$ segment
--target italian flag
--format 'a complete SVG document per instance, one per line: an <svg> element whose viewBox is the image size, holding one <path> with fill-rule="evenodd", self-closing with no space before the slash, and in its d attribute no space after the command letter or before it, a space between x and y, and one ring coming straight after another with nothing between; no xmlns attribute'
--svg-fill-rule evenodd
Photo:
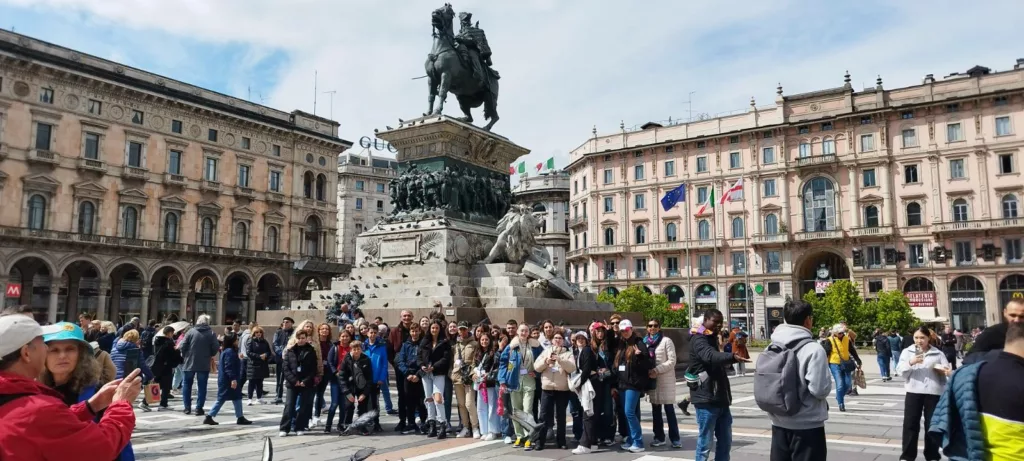
<svg viewBox="0 0 1024 461"><path fill-rule="evenodd" d="M707 198L700 206L697 211L697 215L701 215L705 213L705 212L709 207L713 209L715 206L715 189L713 185Z"/></svg>
<svg viewBox="0 0 1024 461"><path fill-rule="evenodd" d="M741 177L722 195L720 203L723 204L727 201L732 199L734 193L742 191L743 187L743 178Z"/></svg>
<svg viewBox="0 0 1024 461"><path fill-rule="evenodd" d="M545 162L536 164L536 168L538 173L543 169L545 168L549 170L553 170L554 168L554 158L552 157Z"/></svg>
<svg viewBox="0 0 1024 461"><path fill-rule="evenodd" d="M526 165L525 161L518 163L517 170L519 174L525 174L526 172Z"/></svg>
<svg viewBox="0 0 1024 461"><path fill-rule="evenodd" d="M510 175L515 174L516 171L514 166L513 165L509 165L509 173Z"/></svg>

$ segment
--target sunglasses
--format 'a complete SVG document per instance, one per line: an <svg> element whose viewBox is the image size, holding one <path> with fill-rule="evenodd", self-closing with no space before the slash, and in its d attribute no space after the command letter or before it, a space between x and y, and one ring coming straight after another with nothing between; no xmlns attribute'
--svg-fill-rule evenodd
<svg viewBox="0 0 1024 461"><path fill-rule="evenodd" d="M619 325L619 322L617 321L609 323L612 325Z"/></svg>
<svg viewBox="0 0 1024 461"><path fill-rule="evenodd" d="M648 329L649 328L660 328L660 325L651 323L653 324L647 324Z"/></svg>

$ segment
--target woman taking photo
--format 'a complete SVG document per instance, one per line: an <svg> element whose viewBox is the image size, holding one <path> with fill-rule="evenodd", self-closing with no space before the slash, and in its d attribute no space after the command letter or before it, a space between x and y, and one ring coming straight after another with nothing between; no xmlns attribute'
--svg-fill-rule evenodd
<svg viewBox="0 0 1024 461"><path fill-rule="evenodd" d="M946 385L946 378L952 374L952 369L944 353L932 344L933 332L927 327L923 326L915 330L913 335L914 345L907 348L900 353L900 361L897 366L897 371L905 380L905 407L904 411L901 461L912 461L916 459L918 448L918 438L921 427L921 419L923 414L925 426L924 457L927 461L940 460L939 445L941 441L927 431L935 408Z"/></svg>
<svg viewBox="0 0 1024 461"><path fill-rule="evenodd" d="M273 358L272 349L265 337L265 333L261 326L253 326L247 352L248 363L246 372L248 380L248 405L253 405L253 403L265 404L266 403L263 399L263 382L269 375L269 363ZM254 402L253 398L254 392L257 398Z"/></svg>
<svg viewBox="0 0 1024 461"><path fill-rule="evenodd" d="M579 409L574 415L574 420L578 417L582 419L582 432L577 448L572 451L573 454L588 454L599 445L596 434L596 425L601 415L598 410L596 392L593 392L597 379L597 361L586 332L578 331L572 334L573 342L573 351L578 377L576 384L577 388L572 390L578 397ZM571 387L574 380L570 380Z"/></svg>
<svg viewBox="0 0 1024 461"><path fill-rule="evenodd" d="M350 345L353 337L348 328L349 324L340 334L339 339L333 346L328 354L326 374L330 374L331 403L328 412L327 420L324 432L330 434L335 414L340 408L338 427L339 433L343 433L346 426L352 422L352 410L341 390L339 378L342 364L350 352Z"/></svg>
<svg viewBox="0 0 1024 461"><path fill-rule="evenodd" d="M406 435L421 432L425 434L424 428L428 426L428 417L424 403L423 387L421 383L418 361L420 343L423 336L423 331L418 324L411 324L409 331L409 338L402 346L395 360L395 364L397 369L396 380L406 381L405 411L409 422L401 434ZM420 425L412 424L418 411L420 418Z"/></svg>
<svg viewBox="0 0 1024 461"><path fill-rule="evenodd" d="M654 438L651 444L652 448L665 445L666 441L662 413L663 408L668 423L669 435L669 440L673 448L681 448L681 441L674 406L676 400L675 389L675 375L676 355L674 342L661 334L660 321L653 319L647 322L647 335L644 339L644 344L647 348L654 367L649 373L649 377L656 382L655 387L648 396L652 405Z"/></svg>
<svg viewBox="0 0 1024 461"><path fill-rule="evenodd" d="M481 440L488 441L500 438L499 418L497 412L497 378L498 366L497 345L490 336L486 329L479 337L479 345L477 349L475 360L476 366L471 373L477 397L476 408L478 413L479 429Z"/></svg>
<svg viewBox="0 0 1024 461"><path fill-rule="evenodd" d="M237 425L248 425L253 424L243 416L241 377L243 372L237 349L239 337L232 333L227 333L223 338L221 348L221 354L218 361L217 380L218 389L216 402L204 419L203 424L214 425L219 424L213 419L227 400L233 404Z"/></svg>
<svg viewBox="0 0 1024 461"><path fill-rule="evenodd" d="M424 336L418 351L418 362L428 416L428 437L435 437L441 439L447 439L447 422L445 418L445 402L444 395L445 389L449 382L448 375L453 353L451 345L445 338L441 322L435 322L430 325L428 333Z"/></svg>
<svg viewBox="0 0 1024 461"><path fill-rule="evenodd" d="M511 339L507 347L502 351L499 361L499 384L503 393L510 393L511 405L511 410L521 416L532 415L534 396L536 388L534 365L535 358L541 354L542 348L537 340L530 338L530 327L524 323L519 325L516 337ZM513 419L515 438L514 447L531 447L531 441L527 439L531 431Z"/></svg>
<svg viewBox="0 0 1024 461"><path fill-rule="evenodd" d="M623 442L621 449L635 453L644 452L642 433L639 416L639 402L644 393L650 388L650 372L653 368L653 363L646 346L639 336L635 334L631 322L625 319L620 321L619 328L619 339L613 364L618 377L617 384L618 398L621 403L618 408L625 416L625 421L628 427L628 436Z"/></svg>
<svg viewBox="0 0 1024 461"><path fill-rule="evenodd" d="M314 412L313 421L310 427L315 427L320 424L322 411L325 405L325 394L331 379L331 375L325 372L330 368L327 365L328 355L332 346L333 331L330 325L326 323L321 323L317 328L320 357L323 362L321 367L324 372L323 376L316 388L315 395Z"/></svg>

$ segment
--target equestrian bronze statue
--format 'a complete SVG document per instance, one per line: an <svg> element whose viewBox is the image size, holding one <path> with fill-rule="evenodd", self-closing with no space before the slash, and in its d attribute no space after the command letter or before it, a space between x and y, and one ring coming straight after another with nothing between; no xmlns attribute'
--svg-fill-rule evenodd
<svg viewBox="0 0 1024 461"><path fill-rule="evenodd" d="M450 3L432 12L433 39L433 47L428 56L425 67L429 83L428 114L440 115L443 110L446 98L449 92L454 93L465 116L458 119L467 123L473 123L471 109L484 105L484 118L490 122L482 128L489 131L498 120L497 106L499 73L491 67L491 52L484 31L479 28L479 23L473 24L471 13L463 12L459 13L460 29L458 36L454 34L453 25L455 14ZM436 110L433 108L436 96L440 96Z"/></svg>

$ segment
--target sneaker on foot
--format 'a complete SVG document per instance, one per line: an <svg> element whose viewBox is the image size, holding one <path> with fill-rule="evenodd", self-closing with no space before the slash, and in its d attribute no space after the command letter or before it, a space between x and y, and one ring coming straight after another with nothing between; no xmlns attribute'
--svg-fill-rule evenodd
<svg viewBox="0 0 1024 461"><path fill-rule="evenodd" d="M471 434L469 430L470 429L464 428L457 434L456 438L466 438L470 436Z"/></svg>
<svg viewBox="0 0 1024 461"><path fill-rule="evenodd" d="M683 448L682 447L681 441L673 441L671 444L672 448L677 449Z"/></svg>
<svg viewBox="0 0 1024 461"><path fill-rule="evenodd" d="M249 399L248 398L246 406L253 406L255 400Z"/></svg>
<svg viewBox="0 0 1024 461"><path fill-rule="evenodd" d="M515 440L514 444L513 446L517 448L522 447L523 443L523 441L522 439L517 437Z"/></svg>
<svg viewBox="0 0 1024 461"><path fill-rule="evenodd" d="M305 435L305 431L296 431L296 435L299 436L303 436Z"/></svg>
<svg viewBox="0 0 1024 461"><path fill-rule="evenodd" d="M158 412L165 411L169 411L173 409L168 406L158 406L157 410Z"/></svg>
<svg viewBox="0 0 1024 461"><path fill-rule="evenodd" d="M282 431L278 433L279 438L280 437L286 437L290 434L287 432Z"/></svg>
<svg viewBox="0 0 1024 461"><path fill-rule="evenodd" d="M203 409L198 409L195 411L195 415L198 416L204 416L205 413Z"/></svg>
<svg viewBox="0 0 1024 461"><path fill-rule="evenodd" d="M513 439L510 437L506 436L503 440L504 444L511 444L513 443Z"/></svg>
<svg viewBox="0 0 1024 461"><path fill-rule="evenodd" d="M660 447L665 445L667 443L663 440L654 439L651 443L651 446L654 447Z"/></svg>
<svg viewBox="0 0 1024 461"><path fill-rule="evenodd" d="M183 410L183 413L186 415L192 415L192 410L187 408Z"/></svg>
<svg viewBox="0 0 1024 461"><path fill-rule="evenodd" d="M627 450L633 453L640 453L645 451L645 448L638 446L632 446Z"/></svg>
<svg viewBox="0 0 1024 461"><path fill-rule="evenodd" d="M138 408L144 412L150 412L153 410L152 409L149 405L144 402L140 404L139 403Z"/></svg>
<svg viewBox="0 0 1024 461"><path fill-rule="evenodd" d="M480 439L482 436L481 432L477 429L476 428L473 432L473 438L478 439Z"/></svg>
<svg viewBox="0 0 1024 461"><path fill-rule="evenodd" d="M577 455L588 454L592 452L591 448L584 446L580 445L571 452L573 454Z"/></svg>
<svg viewBox="0 0 1024 461"><path fill-rule="evenodd" d="M218 423L214 420L212 416L206 415L203 421L204 426L205 425L217 425L220 423Z"/></svg>
<svg viewBox="0 0 1024 461"><path fill-rule="evenodd" d="M251 425L252 421L245 419L247 418L242 417L237 419L236 424L239 425Z"/></svg>

